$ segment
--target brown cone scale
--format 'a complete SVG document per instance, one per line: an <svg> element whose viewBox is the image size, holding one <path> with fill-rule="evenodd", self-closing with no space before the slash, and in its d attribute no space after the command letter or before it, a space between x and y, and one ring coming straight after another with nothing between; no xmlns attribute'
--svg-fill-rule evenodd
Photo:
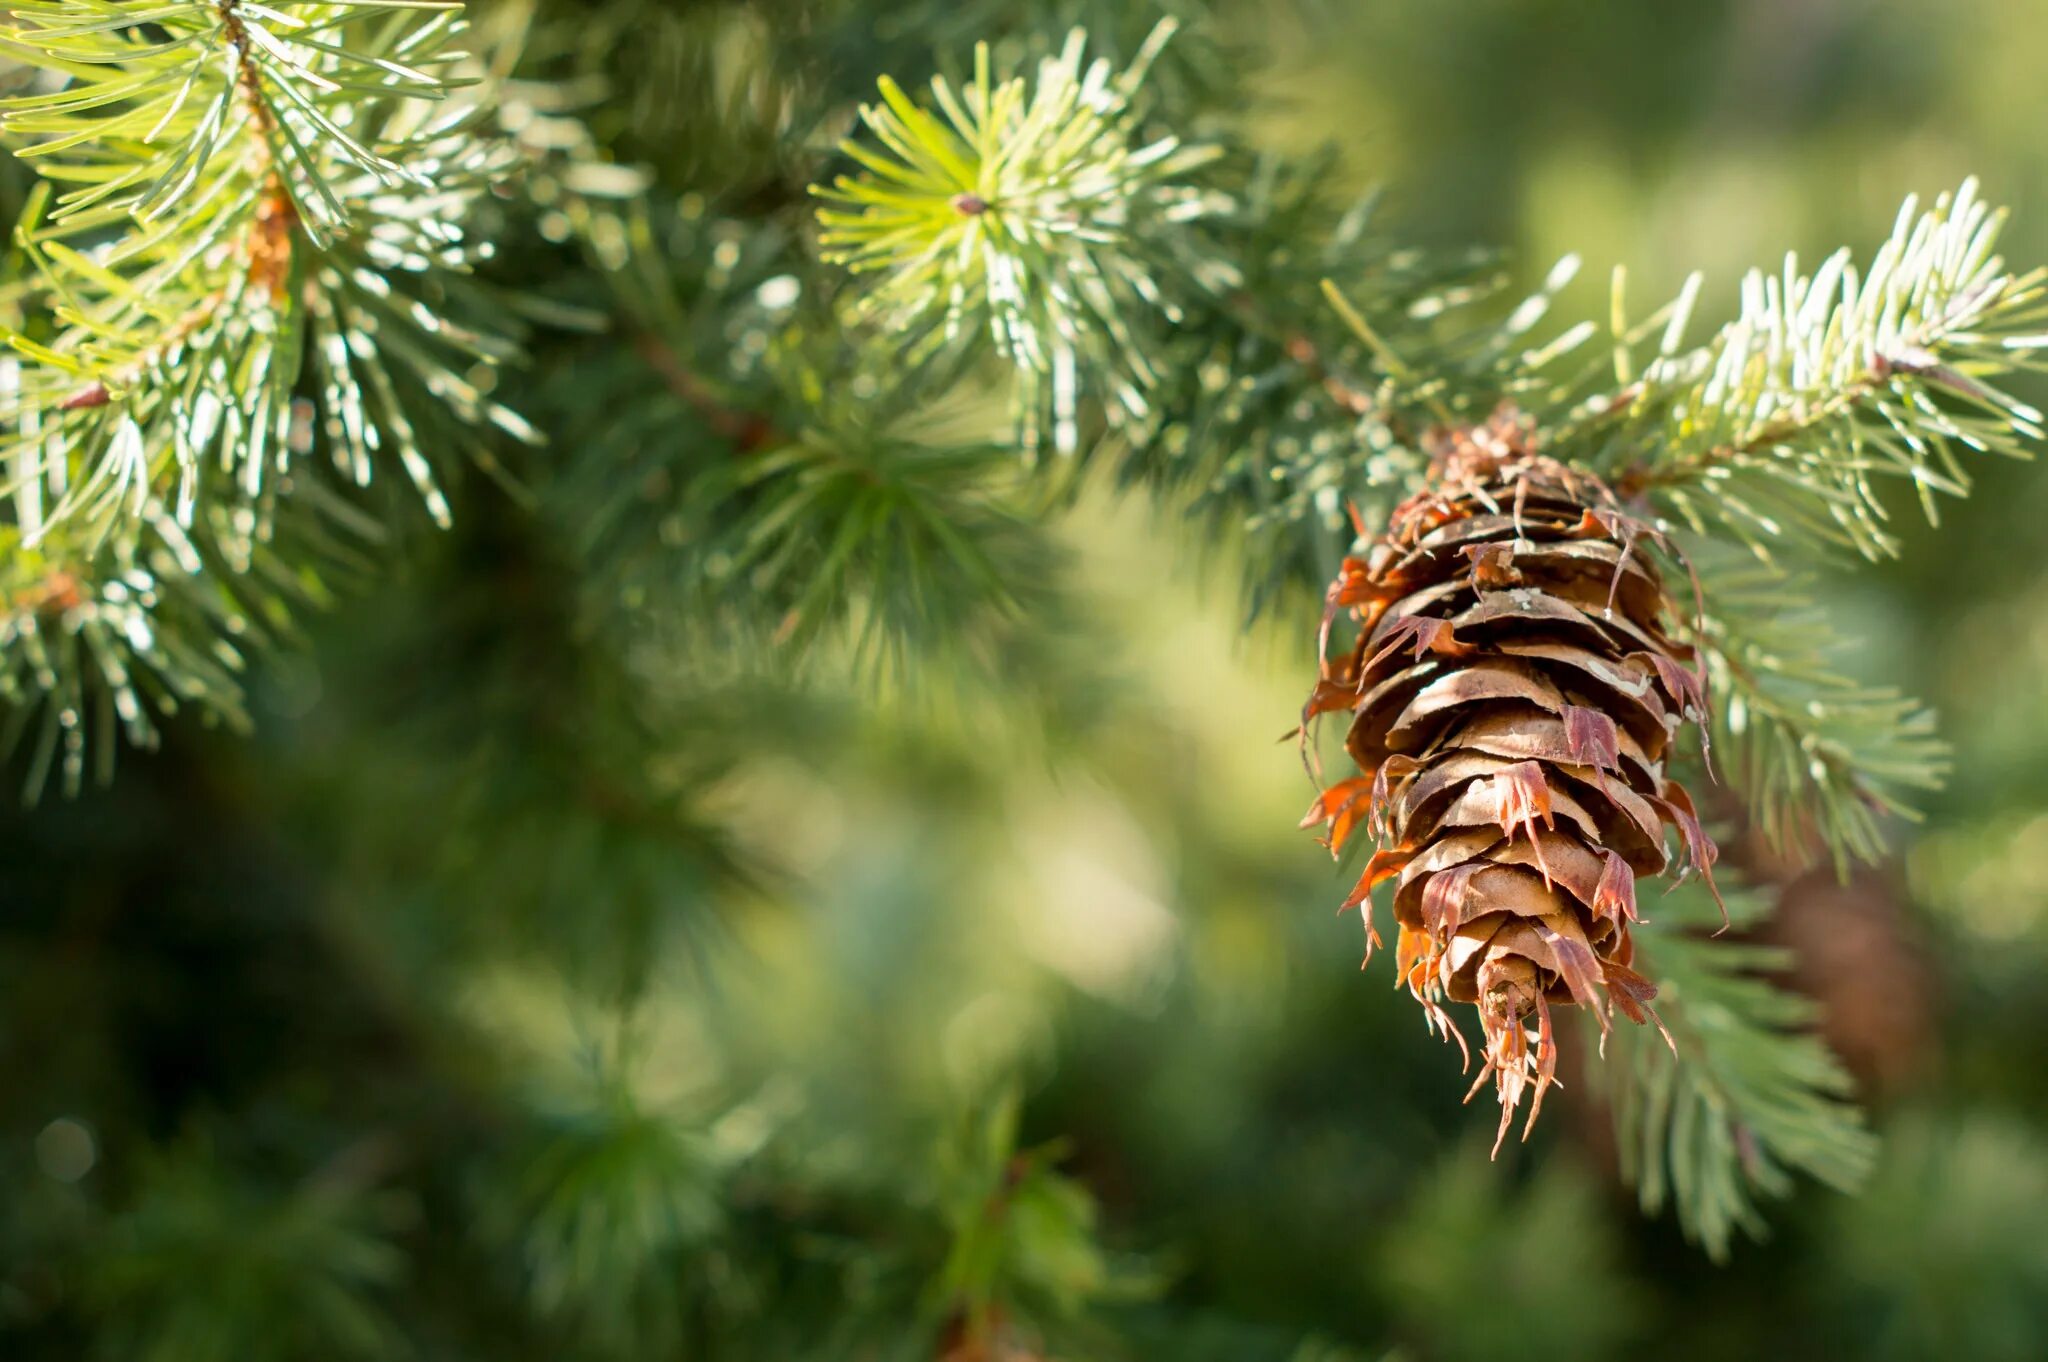
<svg viewBox="0 0 2048 1362"><path fill-rule="evenodd" d="M1681 724L1703 720L1706 702L1691 649L1666 632L1677 612L1646 544L1661 542L1600 480L1532 451L1512 416L1445 437L1427 491L1402 504L1363 556L1348 558L1328 593L1321 676L1304 710L1304 728L1325 713L1351 712L1346 747L1360 774L1325 787L1303 824L1327 823L1333 854L1363 825L1378 844L1347 904L1365 914L1368 963L1378 942L1370 893L1392 882L1398 980L1421 1003L1430 1026L1466 1045L1445 1004L1474 1004L1485 1043L1478 1085L1494 1077L1504 1135L1525 1093L1532 1125L1557 1068L1556 1007L1588 1007L1606 1030L1613 1009L1642 1024L1655 989L1630 967L1638 878L1710 870L1716 851L1666 764ZM1356 639L1332 655L1330 634L1340 615L1355 622Z"/></svg>

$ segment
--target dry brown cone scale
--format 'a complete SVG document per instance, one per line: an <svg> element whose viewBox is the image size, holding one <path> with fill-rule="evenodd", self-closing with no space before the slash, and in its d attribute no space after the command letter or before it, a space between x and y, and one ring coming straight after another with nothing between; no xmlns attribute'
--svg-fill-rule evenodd
<svg viewBox="0 0 2048 1362"><path fill-rule="evenodd" d="M1516 418L1510 414L1441 437L1427 490L1402 504L1362 557L1347 558L1327 597L1321 677L1304 710L1304 745L1318 715L1352 713L1346 747L1360 774L1325 787L1302 826L1327 823L1333 855L1363 825L1378 846L1346 904L1364 913L1368 964L1378 943L1370 893L1392 880L1398 979L1422 1005L1429 1025L1467 1047L1445 1004L1475 1004L1485 1041L1475 1092L1492 1075L1502 1110L1496 1151L1525 1095L1531 1099L1525 1138L1556 1075L1556 1007L1587 1007L1607 1033L1613 1009L1637 1024L1652 1018L1653 985L1631 967L1638 878L1711 871L1716 850L1666 763L1681 724L1705 719L1706 700L1691 649L1666 632L1678 611L1646 546L1662 541L1598 479L1534 451ZM1332 626L1345 613L1357 624L1356 641L1330 656ZM1666 828L1677 831L1677 857L1666 846Z"/></svg>

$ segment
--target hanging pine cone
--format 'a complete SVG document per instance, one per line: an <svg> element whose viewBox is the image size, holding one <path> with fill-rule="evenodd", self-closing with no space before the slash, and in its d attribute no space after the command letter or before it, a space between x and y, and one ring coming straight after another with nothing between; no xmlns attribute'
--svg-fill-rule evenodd
<svg viewBox="0 0 2048 1362"><path fill-rule="evenodd" d="M1362 558L1348 558L1328 592L1321 678L1304 709L1304 730L1321 713L1353 712L1346 745L1361 774L1326 787L1302 824L1327 823L1333 855L1362 823L1379 844L1348 901L1365 915L1368 963L1378 943L1370 892L1394 879L1398 978L1421 1004L1431 1027L1465 1044L1444 1003L1476 1003L1486 1047L1473 1092L1492 1074L1502 1111L1496 1151L1526 1091L1532 1126L1558 1062L1552 1005L1586 1006L1607 1030L1612 1007L1641 1024L1655 988L1631 967L1636 878L1673 870L1664 829L1677 829L1683 868L1710 875L1715 849L1665 762L1681 722L1703 720L1706 702L1690 649L1666 634L1669 593L1638 542L1656 537L1600 480L1533 451L1514 417L1444 436L1427 490L1397 507L1387 531ZM1345 611L1357 622L1357 640L1331 658L1331 626Z"/></svg>

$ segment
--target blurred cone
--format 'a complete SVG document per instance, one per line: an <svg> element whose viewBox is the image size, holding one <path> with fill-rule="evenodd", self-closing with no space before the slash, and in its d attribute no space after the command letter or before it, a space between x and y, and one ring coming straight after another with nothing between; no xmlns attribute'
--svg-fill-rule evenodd
<svg viewBox="0 0 2048 1362"><path fill-rule="evenodd" d="M962 1312L949 1322L941 1338L936 1362L1054 1362L1035 1348L1013 1337L1002 1312L992 1307L975 1312Z"/></svg>
<svg viewBox="0 0 2048 1362"><path fill-rule="evenodd" d="M1840 1057L1866 1093L1897 1096L1923 1077L1936 1052L1931 1045L1936 992L1926 944L1919 940L1893 872L1865 866L1843 880L1831 867L1801 867L1773 853L1752 833L1735 848L1745 870L1753 866L1758 882L1778 885L1777 908L1756 932L1756 939L1786 948L1792 958L1786 982L1819 1004L1819 1028L1830 1049Z"/></svg>

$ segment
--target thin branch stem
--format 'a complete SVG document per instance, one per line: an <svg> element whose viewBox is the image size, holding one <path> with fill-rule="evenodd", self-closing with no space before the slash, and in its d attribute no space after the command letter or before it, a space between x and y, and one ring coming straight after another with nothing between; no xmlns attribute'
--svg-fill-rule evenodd
<svg viewBox="0 0 2048 1362"><path fill-rule="evenodd" d="M1625 497L1698 480L1718 468L1756 456L1795 439L1848 412L1886 384L1903 366L1882 363L1873 365L1808 412L1796 417L1782 417L1766 424L1743 440L1703 449L1662 466L1632 465L1616 479L1616 491ZM1619 395L1609 408L1616 411L1627 405L1625 398Z"/></svg>
<svg viewBox="0 0 2048 1362"><path fill-rule="evenodd" d="M785 437L766 415L728 405L684 363L676 351L651 330L638 330L634 336L635 349L664 382L671 392L692 409L715 433L732 442L738 453L749 454L784 442Z"/></svg>

